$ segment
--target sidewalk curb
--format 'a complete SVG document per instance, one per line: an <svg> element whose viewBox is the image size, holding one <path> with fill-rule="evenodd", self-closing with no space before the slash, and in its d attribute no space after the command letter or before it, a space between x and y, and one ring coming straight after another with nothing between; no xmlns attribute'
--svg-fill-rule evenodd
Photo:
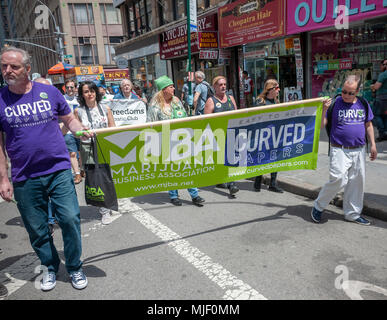
<svg viewBox="0 0 387 320"><path fill-rule="evenodd" d="M297 181L296 182L292 179L285 178L277 178L277 182L279 186L288 192L299 195L315 200L318 196L320 189L321 191L322 186L318 187L305 182ZM385 221L387 221L387 208L374 202L364 200L363 205L363 209L362 213L367 216L372 217ZM342 208L342 197L343 193L341 192L330 202L337 207ZM270 181L270 176L266 176L264 175L262 180L264 184L269 185ZM254 180L254 178L249 178L249 180Z"/></svg>

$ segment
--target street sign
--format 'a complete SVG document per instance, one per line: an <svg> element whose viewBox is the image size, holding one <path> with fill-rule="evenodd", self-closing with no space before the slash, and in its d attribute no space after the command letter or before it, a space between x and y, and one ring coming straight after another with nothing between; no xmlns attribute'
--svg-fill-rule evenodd
<svg viewBox="0 0 387 320"><path fill-rule="evenodd" d="M189 3L189 12L190 32L197 32L197 7L196 0L191 0Z"/></svg>
<svg viewBox="0 0 387 320"><path fill-rule="evenodd" d="M120 57L115 60L117 67L121 69L125 69L128 68L128 60L126 58L122 57Z"/></svg>
<svg viewBox="0 0 387 320"><path fill-rule="evenodd" d="M70 54L68 55L64 55L65 60L66 59L71 58L74 56Z"/></svg>

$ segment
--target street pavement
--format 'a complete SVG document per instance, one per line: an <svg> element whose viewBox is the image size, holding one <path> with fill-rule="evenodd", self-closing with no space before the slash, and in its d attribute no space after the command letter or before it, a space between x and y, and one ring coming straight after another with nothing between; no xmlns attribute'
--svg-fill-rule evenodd
<svg viewBox="0 0 387 320"><path fill-rule="evenodd" d="M385 245L387 226L384 204L386 200L386 182L384 175L387 162L387 142L378 142L379 159L373 162L367 162L365 205L364 214L375 218L370 219L372 224L366 227L343 221L343 214L338 201L328 207L321 224L311 223L310 212L318 190L328 179L327 143L321 138L317 170L280 172L278 176L279 182L286 192L281 195L263 189L260 193L253 192L251 180L237 181L240 191L235 199L230 199L226 190L213 187L200 188L200 195L207 200L201 209L192 205L186 190L179 191L183 204L182 208L169 204L168 194L164 192L120 200L120 210L114 214L112 223L107 226L102 225L97 208L86 206L83 195L83 183L76 185L81 211L84 269L89 279L89 286L81 292L71 288L63 263L58 274L57 287L46 294L35 288L41 278L38 259L31 247L16 206L12 203L0 203L0 283L6 290L6 295L0 299L15 300L27 299L38 300L54 300L59 299L166 300L289 299L293 300L348 299L387 299L386 256ZM63 262L63 245L60 228L55 230L54 239Z"/></svg>

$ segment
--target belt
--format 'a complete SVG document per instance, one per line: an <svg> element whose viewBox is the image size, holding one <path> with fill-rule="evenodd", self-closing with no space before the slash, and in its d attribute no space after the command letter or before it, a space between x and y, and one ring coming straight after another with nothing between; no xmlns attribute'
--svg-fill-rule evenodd
<svg viewBox="0 0 387 320"><path fill-rule="evenodd" d="M348 147L336 144L331 143L331 146L334 147L340 148L343 149L355 149L363 147L363 145L359 146L348 146Z"/></svg>

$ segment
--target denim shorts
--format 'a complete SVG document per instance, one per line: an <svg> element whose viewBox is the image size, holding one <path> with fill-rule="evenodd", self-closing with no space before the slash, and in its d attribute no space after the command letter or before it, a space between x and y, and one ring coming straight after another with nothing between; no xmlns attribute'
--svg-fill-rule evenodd
<svg viewBox="0 0 387 320"><path fill-rule="evenodd" d="M79 139L75 138L72 134L68 134L64 135L65 142L68 150L68 152L78 152L79 150Z"/></svg>

